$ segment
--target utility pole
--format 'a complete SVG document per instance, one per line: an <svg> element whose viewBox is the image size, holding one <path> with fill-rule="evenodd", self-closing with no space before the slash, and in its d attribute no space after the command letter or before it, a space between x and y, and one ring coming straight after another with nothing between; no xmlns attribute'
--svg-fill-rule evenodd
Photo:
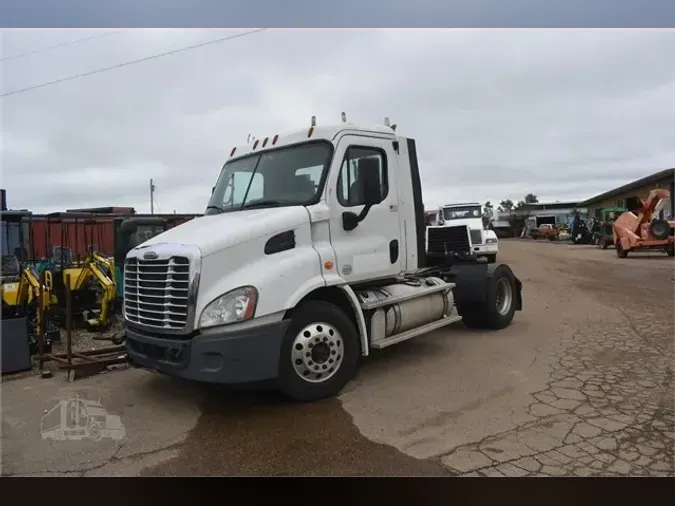
<svg viewBox="0 0 675 506"><path fill-rule="evenodd" d="M155 186L153 182L153 179L151 177L150 182L150 211L151 215L154 215L154 198Z"/></svg>

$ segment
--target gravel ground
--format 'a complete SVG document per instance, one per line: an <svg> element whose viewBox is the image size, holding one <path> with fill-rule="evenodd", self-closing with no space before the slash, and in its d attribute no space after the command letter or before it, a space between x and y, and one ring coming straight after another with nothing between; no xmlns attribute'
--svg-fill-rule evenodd
<svg viewBox="0 0 675 506"><path fill-rule="evenodd" d="M108 373L67 384L60 375L44 380L32 376L2 383L3 475L38 475L133 476L146 475L330 475L591 476L673 476L675 439L673 363L675 357L674 260L661 254L642 254L619 260L613 252L587 246L571 246L539 241L504 240L500 244L500 260L509 263L524 283L524 309L509 328L496 332L470 331L459 324L372 354L339 398L308 404L289 403L273 393L235 393L130 369ZM126 429L122 440L51 441L40 438L40 418L45 410L74 395L99 400L109 413L119 415Z"/></svg>

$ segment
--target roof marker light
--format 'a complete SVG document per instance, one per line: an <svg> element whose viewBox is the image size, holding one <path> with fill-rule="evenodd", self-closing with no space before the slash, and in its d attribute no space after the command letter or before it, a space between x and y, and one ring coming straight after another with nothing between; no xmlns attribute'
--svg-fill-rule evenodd
<svg viewBox="0 0 675 506"><path fill-rule="evenodd" d="M346 117L346 113L344 112L341 113L341 118L343 123L346 123L347 119Z"/></svg>
<svg viewBox="0 0 675 506"><path fill-rule="evenodd" d="M263 141L262 145L263 149L266 145L269 139L267 136Z"/></svg>
<svg viewBox="0 0 675 506"><path fill-rule="evenodd" d="M311 121L311 126L314 127L316 126L316 116L312 116Z"/></svg>
<svg viewBox="0 0 675 506"><path fill-rule="evenodd" d="M274 134L276 135L274 136L272 141L272 145L275 145L278 139L278 134Z"/></svg>

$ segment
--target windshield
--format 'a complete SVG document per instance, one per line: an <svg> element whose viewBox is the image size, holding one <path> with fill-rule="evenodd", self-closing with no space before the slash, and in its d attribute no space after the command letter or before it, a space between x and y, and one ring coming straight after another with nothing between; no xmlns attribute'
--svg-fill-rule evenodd
<svg viewBox="0 0 675 506"><path fill-rule="evenodd" d="M129 250L130 250L150 239L164 232L164 227L161 225L139 225L136 231L130 235L129 242Z"/></svg>
<svg viewBox="0 0 675 506"><path fill-rule="evenodd" d="M325 142L313 142L259 154L251 155L225 163L206 210L206 215L252 208L257 208L312 204L317 200L321 180L330 163L332 152L332 144Z"/></svg>
<svg viewBox="0 0 675 506"><path fill-rule="evenodd" d="M459 207L445 208L443 210L443 214L444 220L468 219L473 218L481 218L481 210L480 206L457 206Z"/></svg>

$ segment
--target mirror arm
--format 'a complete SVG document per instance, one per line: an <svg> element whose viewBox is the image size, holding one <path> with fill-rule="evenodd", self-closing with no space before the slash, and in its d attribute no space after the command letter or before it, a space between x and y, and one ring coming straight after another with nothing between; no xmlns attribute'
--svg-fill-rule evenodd
<svg viewBox="0 0 675 506"><path fill-rule="evenodd" d="M357 218L358 222L360 222L364 220L369 212L373 204L371 202L370 204L366 204L362 210L359 214Z"/></svg>

